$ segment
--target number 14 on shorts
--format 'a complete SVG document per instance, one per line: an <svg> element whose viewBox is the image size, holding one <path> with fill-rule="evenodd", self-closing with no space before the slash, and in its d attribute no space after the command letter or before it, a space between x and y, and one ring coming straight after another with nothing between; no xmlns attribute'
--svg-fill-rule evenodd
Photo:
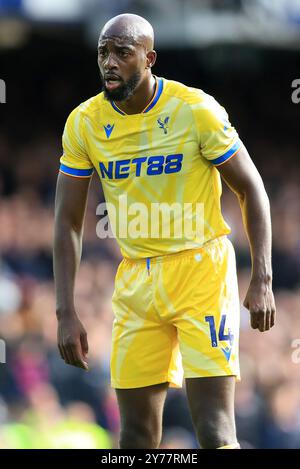
<svg viewBox="0 0 300 469"><path fill-rule="evenodd" d="M214 316L210 315L209 316L205 316L205 321L209 323L210 330L211 342L212 347L217 347L218 345L218 340L221 341L229 341L230 345L232 345L234 339L234 335L232 334L230 329L228 329L228 334L225 334L225 330L226 316L224 313L221 317L221 320L218 333L218 337L217 339L217 334Z"/></svg>

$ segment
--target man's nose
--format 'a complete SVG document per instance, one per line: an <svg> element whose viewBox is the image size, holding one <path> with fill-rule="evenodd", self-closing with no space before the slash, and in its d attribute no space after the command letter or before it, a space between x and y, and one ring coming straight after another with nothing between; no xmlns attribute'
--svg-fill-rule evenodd
<svg viewBox="0 0 300 469"><path fill-rule="evenodd" d="M107 57L103 64L105 69L107 70L111 70L117 67L117 62L115 58L114 54L110 53Z"/></svg>

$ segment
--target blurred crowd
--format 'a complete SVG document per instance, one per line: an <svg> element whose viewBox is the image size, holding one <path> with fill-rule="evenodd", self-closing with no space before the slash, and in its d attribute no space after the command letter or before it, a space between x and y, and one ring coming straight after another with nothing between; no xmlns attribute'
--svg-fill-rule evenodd
<svg viewBox="0 0 300 469"><path fill-rule="evenodd" d="M6 55L7 70L28 68L28 73L22 76L24 87L19 86L18 74L11 73L8 101L0 110L6 113L0 129L0 338L6 341L6 363L0 363L0 448L117 448L120 423L115 394L110 386L109 372L112 320L111 300L116 269L121 257L114 239L99 239L96 234L96 206L104 200L99 180L94 176L91 187L85 223L83 256L76 284L76 308L88 334L90 372L66 365L60 358L56 344L55 300L52 268L53 212L56 179L61 151L60 135L68 110L91 95L99 85L96 67L85 74L75 72L87 67L95 57L76 46L72 56L69 44L44 52L44 45L36 40L23 55ZM273 264L278 323L271 331L262 334L250 328L248 311L242 306L250 277L250 256L237 198L224 186L222 201L225 218L232 228L231 238L236 249L241 303L241 327L240 350L242 380L236 385L236 416L238 437L243 448L300 448L300 180L299 147L293 135L298 110L287 95L280 102L280 109L285 117L294 113L294 118L279 120L272 106L273 99L279 100L285 85L282 78L269 81L266 94L264 79L256 75L258 68L246 68L244 74L255 80L256 87L243 88L241 76L234 81L226 66L221 80L215 69L222 60L222 53L209 56L203 52L203 67L195 57L186 56L188 66L177 69L178 79L196 84L200 73L204 89L209 85L218 98L225 94L242 136L263 177L271 202L273 229ZM163 448L197 448L184 390L169 389L164 415ZM167 52L159 63L164 67L172 69L177 56ZM280 67L274 62L277 72L288 70L283 53L278 60L283 60ZM236 51L236 60L250 60L252 56ZM270 69L271 59L264 59L259 65L266 63ZM207 62L213 68L207 72ZM37 88L39 99L34 96Z"/></svg>

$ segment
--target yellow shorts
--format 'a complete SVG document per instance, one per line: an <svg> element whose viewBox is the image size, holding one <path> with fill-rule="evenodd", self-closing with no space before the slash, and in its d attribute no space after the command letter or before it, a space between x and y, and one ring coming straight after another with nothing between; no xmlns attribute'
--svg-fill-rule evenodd
<svg viewBox="0 0 300 469"><path fill-rule="evenodd" d="M206 244L200 248L148 259L135 260L123 259L118 268L113 299L114 319L111 361L111 383L113 388L136 388L166 382L175 387L182 387L182 378L207 377L233 375L239 377L238 340L239 336L239 299L237 281L235 255L232 244L225 235Z"/></svg>

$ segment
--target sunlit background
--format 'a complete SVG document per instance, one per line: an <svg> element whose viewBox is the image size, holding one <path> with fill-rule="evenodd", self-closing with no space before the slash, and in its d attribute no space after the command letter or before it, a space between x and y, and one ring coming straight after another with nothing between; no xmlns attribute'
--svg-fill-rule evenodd
<svg viewBox="0 0 300 469"><path fill-rule="evenodd" d="M224 105L262 175L271 200L274 238L273 262L278 321L273 331L262 334L250 329L248 315L242 304L250 276L249 251L236 198L224 186L223 205L225 217L232 228L231 238L236 247L241 301L241 336L240 345L242 380L236 387L236 416L238 437L243 448L300 448L300 354L296 351L300 344L300 283L300 144L299 137L300 105L292 102L292 81L300 77L300 0L154 0L148 1L110 0L0 0L0 79L6 83L5 102L0 104L0 335L6 345L6 363L0 363L0 448L103 448L118 447L119 417L114 393L110 388L109 369L112 320L111 299L116 268L121 258L115 240L100 240L96 235L96 205L103 200L100 181L94 176L85 225L83 258L76 286L77 311L88 332L90 373L66 365L60 358L56 346L56 326L52 260L54 190L61 152L61 136L66 117L79 103L100 92L99 74L96 62L96 47L99 31L107 19L122 12L140 13L152 23L156 34L158 57L155 74L203 89ZM196 448L197 444L190 419L184 390L170 390L165 407L162 448Z"/></svg>

